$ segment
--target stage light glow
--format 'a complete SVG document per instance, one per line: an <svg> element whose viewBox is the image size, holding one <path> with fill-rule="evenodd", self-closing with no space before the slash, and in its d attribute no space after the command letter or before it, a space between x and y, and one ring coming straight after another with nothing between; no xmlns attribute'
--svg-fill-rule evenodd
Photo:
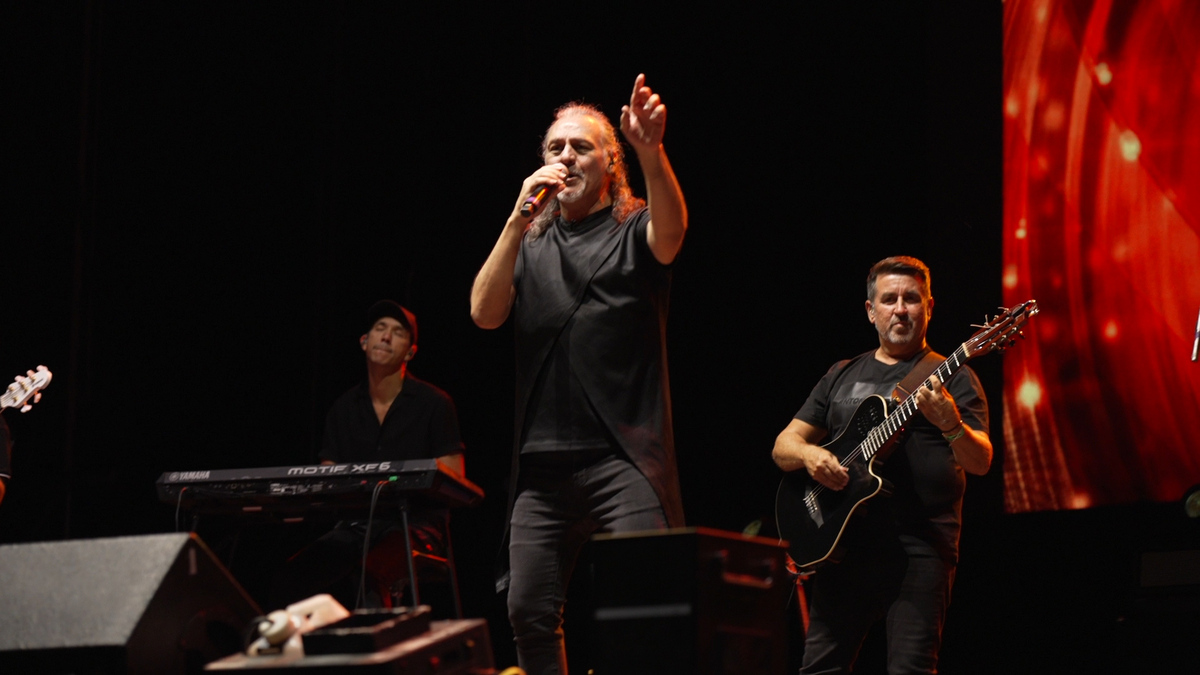
<svg viewBox="0 0 1200 675"><path fill-rule="evenodd" d="M1141 143L1136 134L1130 130L1126 130L1120 134L1118 141L1121 155L1126 161L1133 162L1137 161L1141 154L1142 148Z"/></svg>
<svg viewBox="0 0 1200 675"><path fill-rule="evenodd" d="M1005 288L1016 288L1018 284L1018 269L1014 264L1006 267L1003 279L1003 284Z"/></svg>
<svg viewBox="0 0 1200 675"><path fill-rule="evenodd" d="M1006 115L1011 118L1016 117L1020 112L1020 104L1018 100L1015 96L1006 97L1005 108Z"/></svg>
<svg viewBox="0 0 1200 675"><path fill-rule="evenodd" d="M1043 394L1043 389L1037 382L1030 378L1023 381L1018 389L1017 400L1026 408L1032 410L1041 402Z"/></svg>

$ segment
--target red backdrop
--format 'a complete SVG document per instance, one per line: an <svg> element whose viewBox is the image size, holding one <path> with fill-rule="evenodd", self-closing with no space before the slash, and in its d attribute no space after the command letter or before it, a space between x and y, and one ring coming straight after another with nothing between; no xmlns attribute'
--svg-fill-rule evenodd
<svg viewBox="0 0 1200 675"><path fill-rule="evenodd" d="M1004 470L1006 509L1013 511L1077 508L1141 500L1174 501L1200 480L1200 365L1191 361L1200 296L1200 3L1191 0L1007 0L1004 11L1005 182L1004 187L1004 295L1009 304L1036 297L1042 313L1030 323L1027 342L1006 355L1003 425L1007 450Z"/></svg>

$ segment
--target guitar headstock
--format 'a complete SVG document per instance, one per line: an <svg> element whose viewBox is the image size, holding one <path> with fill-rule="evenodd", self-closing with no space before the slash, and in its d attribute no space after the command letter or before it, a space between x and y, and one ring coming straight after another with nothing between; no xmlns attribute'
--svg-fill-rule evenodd
<svg viewBox="0 0 1200 675"><path fill-rule="evenodd" d="M968 359L994 351L1003 351L1013 344L1018 337L1023 337L1021 331L1028 320L1039 312L1036 300L1030 299L1010 309L1001 308L1001 312L983 326L962 345Z"/></svg>
<svg viewBox="0 0 1200 675"><path fill-rule="evenodd" d="M4 393L0 395L0 409L19 406L22 412L27 412L41 397L41 391L51 382L52 374L45 366L39 365L35 371L28 371L26 375L18 375Z"/></svg>

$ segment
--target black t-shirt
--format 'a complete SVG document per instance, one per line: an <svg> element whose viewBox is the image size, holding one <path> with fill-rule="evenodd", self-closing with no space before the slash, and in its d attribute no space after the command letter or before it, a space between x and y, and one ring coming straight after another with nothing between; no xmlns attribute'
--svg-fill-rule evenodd
<svg viewBox="0 0 1200 675"><path fill-rule="evenodd" d="M591 335L589 318L604 320L602 312L574 312L559 331L535 381L530 395L520 453L559 451L602 450L614 445L580 378L579 368L596 369L596 364L580 359L581 346L572 344L577 340L587 341ZM545 236L557 236L575 246L592 246L605 243L604 233L594 230L612 221L606 212L600 212L575 223L560 221ZM585 255L563 258L562 266L586 264L589 256ZM519 256L514 276L516 285L519 289L524 270L524 256ZM572 276L584 276L584 271L575 271ZM589 299L597 302L598 296L593 293Z"/></svg>
<svg viewBox="0 0 1200 675"><path fill-rule="evenodd" d="M346 392L334 402L327 416L320 459L336 462L365 462L432 458L464 452L453 400L443 391L407 373L402 389L392 404L381 426L376 415L365 381Z"/></svg>
<svg viewBox="0 0 1200 675"><path fill-rule="evenodd" d="M894 485L894 494L885 500L902 534L912 535L930 544L952 560L956 560L961 518L961 506L966 482L965 473L954 459L953 452L939 429L918 414L909 421L903 441L877 472ZM868 396L879 395L889 399L894 388L926 354L926 350L905 361L892 365L875 360L873 351L836 363L819 382L795 417L830 432L829 439L835 438L845 429L858 407ZM965 423L974 429L987 433L989 421L986 398L978 378L970 368L964 367L945 384Z"/></svg>
<svg viewBox="0 0 1200 675"><path fill-rule="evenodd" d="M515 297L513 315L516 356L516 396L514 472L519 451L586 450L611 446L614 441L645 475L659 497L671 527L684 525L672 428L665 341L672 268L657 261L647 242L650 213L642 207L618 223L609 207L573 223L560 218L536 239L525 235L514 268Z"/></svg>

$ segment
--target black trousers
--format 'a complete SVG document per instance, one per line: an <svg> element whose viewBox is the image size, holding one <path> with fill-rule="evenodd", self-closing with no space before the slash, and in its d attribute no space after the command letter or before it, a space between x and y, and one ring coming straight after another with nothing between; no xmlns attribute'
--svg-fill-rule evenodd
<svg viewBox="0 0 1200 675"><path fill-rule="evenodd" d="M850 549L841 562L822 566L809 581L810 622L806 638L801 673L808 675L850 672L861 645L872 625L881 619L886 621L889 674L914 673L936 673L942 633L956 567L939 555L933 547L917 538L893 535L873 544Z"/></svg>
<svg viewBox="0 0 1200 675"><path fill-rule="evenodd" d="M529 675L564 675L568 672L561 624L566 592L580 549L593 534L666 529L666 517L655 491L633 463L621 454L606 454L597 460L578 462L564 452L522 455L519 488L512 514L509 554L511 577L508 600L509 617L514 631L520 667Z"/></svg>

